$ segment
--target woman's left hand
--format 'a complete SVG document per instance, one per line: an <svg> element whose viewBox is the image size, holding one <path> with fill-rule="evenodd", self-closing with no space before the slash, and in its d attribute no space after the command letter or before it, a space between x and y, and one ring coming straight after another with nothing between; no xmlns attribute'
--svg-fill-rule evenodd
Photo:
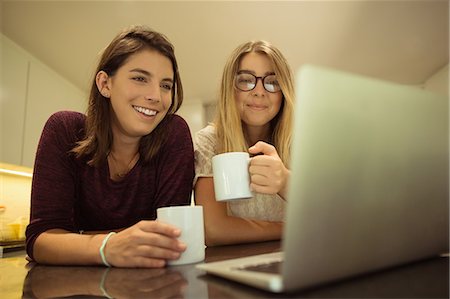
<svg viewBox="0 0 450 299"><path fill-rule="evenodd" d="M272 194L279 194L281 197L286 198L287 183L291 172L286 168L278 154L275 147L265 142L259 141L256 144L249 148L249 153L257 156L252 157L249 164L249 170L251 183L250 185L252 190L259 193Z"/></svg>

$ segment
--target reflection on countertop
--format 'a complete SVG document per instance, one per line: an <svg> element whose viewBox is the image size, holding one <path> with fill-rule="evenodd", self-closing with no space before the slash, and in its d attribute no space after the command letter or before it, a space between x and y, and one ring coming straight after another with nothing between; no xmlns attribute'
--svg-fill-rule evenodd
<svg viewBox="0 0 450 299"><path fill-rule="evenodd" d="M48 266L29 263L25 260L25 251L6 254L6 258L0 260L0 298L128 298L193 298L197 299L208 298L330 298L449 298L449 257L437 257L336 282L314 288L291 293L277 294L264 291L211 275L207 275L204 271L196 269L195 264L175 266L159 269L126 269L120 268L60 266ZM278 251L281 247L279 241L248 244L212 247L207 248L205 262Z"/></svg>
<svg viewBox="0 0 450 299"><path fill-rule="evenodd" d="M24 250L16 252L10 252L6 254L5 258L0 260L0 298L57 298L66 297L103 298L107 297L114 298L211 298L224 298L224 293L218 288L210 288L208 280L202 279L205 275L204 271L196 269L194 264L172 266L161 269L131 269L96 267L50 266L29 263L25 258L26 254ZM211 247L206 249L206 262L261 253L266 253L280 250L280 241L268 242L230 246Z"/></svg>
<svg viewBox="0 0 450 299"><path fill-rule="evenodd" d="M182 269L167 268L157 269L128 269L97 267L80 267L48 266L34 265L29 271L26 277L23 289L23 298L54 298L78 296L95 297L120 298L183 298L188 284L187 277L189 273L184 273ZM200 293L198 298L202 298Z"/></svg>

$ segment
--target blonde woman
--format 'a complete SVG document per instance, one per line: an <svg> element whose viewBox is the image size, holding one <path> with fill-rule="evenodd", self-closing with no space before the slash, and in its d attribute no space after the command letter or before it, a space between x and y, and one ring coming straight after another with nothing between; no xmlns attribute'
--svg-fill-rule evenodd
<svg viewBox="0 0 450 299"><path fill-rule="evenodd" d="M204 207L206 242L208 246L273 240L280 239L283 225L285 200L290 172L289 168L294 92L292 74L285 58L277 48L265 41L251 41L243 44L236 48L226 63L223 73L216 115L214 122L198 132L194 141L196 174L194 182L195 202ZM211 161L213 155L233 151L246 151L252 156L249 168L253 198L248 200L224 203L215 200Z"/></svg>

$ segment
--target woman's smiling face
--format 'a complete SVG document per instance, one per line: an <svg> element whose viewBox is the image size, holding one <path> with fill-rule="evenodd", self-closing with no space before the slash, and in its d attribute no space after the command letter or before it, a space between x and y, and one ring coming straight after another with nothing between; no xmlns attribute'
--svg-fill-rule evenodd
<svg viewBox="0 0 450 299"><path fill-rule="evenodd" d="M237 107L244 126L253 127L265 127L269 125L271 120L279 113L282 102L282 92L280 91L273 93L264 89L262 80L258 78L255 88L250 91L242 91L236 88L235 89L235 95ZM270 74L274 74L273 66L267 55L255 52L250 52L242 57L239 66L238 73L249 73L259 77L263 77Z"/></svg>
<svg viewBox="0 0 450 299"><path fill-rule="evenodd" d="M111 110L113 133L133 138L138 138L150 134L162 120L167 113L172 103L172 98L174 82L173 81L174 76L172 64L169 58L154 50L146 49L131 55L112 77L107 77L107 86L109 90L111 105Z"/></svg>

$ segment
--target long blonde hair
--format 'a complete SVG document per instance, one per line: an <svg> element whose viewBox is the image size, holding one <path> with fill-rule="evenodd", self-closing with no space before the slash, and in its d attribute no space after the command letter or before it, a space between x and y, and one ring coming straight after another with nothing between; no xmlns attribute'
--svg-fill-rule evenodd
<svg viewBox="0 0 450 299"><path fill-rule="evenodd" d="M239 46L234 50L226 63L223 71L221 84L219 92L219 97L214 124L216 129L217 141L217 152L221 153L233 151L247 151L249 145L245 142L244 134L239 112L236 105L234 80L238 70L241 59L246 53L255 52L266 55L272 63L275 74L280 85L283 96L282 104L278 113L271 122L272 124L271 140L284 164L288 167L290 159L290 151L292 135L292 129L294 97L293 76L287 61L279 50L267 41L259 40L247 42Z"/></svg>

